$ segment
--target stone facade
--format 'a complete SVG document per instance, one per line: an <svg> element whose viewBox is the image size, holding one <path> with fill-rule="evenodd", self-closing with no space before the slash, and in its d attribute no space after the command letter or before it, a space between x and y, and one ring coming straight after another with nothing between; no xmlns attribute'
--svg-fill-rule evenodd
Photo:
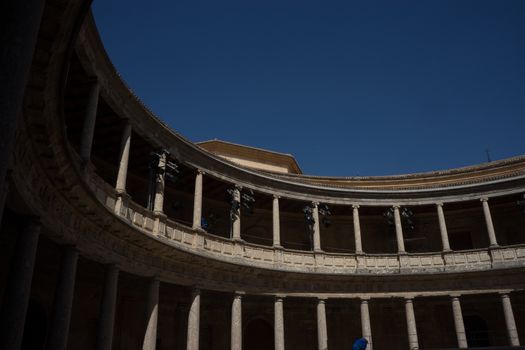
<svg viewBox="0 0 525 350"><path fill-rule="evenodd" d="M518 203L525 191L525 158L521 157L476 166L439 172L391 177L343 178L319 178L295 173L277 174L260 167L245 167L211 155L173 132L152 114L123 82L104 51L86 1L67 0L28 5L33 11L26 28L18 22L5 24L20 32L31 48L17 51L28 73L13 69L9 78L25 85L18 119L11 105L1 112L10 119L7 132L13 140L0 150L8 161L5 175L1 174L0 279L1 314L0 341L1 349L253 349L348 349L356 338L363 336L369 340L369 349L444 349L474 347L517 348L525 342L525 213ZM22 18L26 9L12 6L12 18Z"/></svg>

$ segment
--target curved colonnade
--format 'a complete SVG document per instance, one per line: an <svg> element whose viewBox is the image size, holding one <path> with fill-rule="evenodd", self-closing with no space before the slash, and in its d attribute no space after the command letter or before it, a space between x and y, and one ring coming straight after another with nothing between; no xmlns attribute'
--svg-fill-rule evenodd
<svg viewBox="0 0 525 350"><path fill-rule="evenodd" d="M75 290L79 258L105 268L103 287L97 294L100 305L94 342L99 349L117 348L127 348L124 338L132 331L145 349L165 348L157 331L163 319L161 289L178 288L186 337L169 348L256 348L246 326L244 304L252 299L252 309L270 301L271 311L249 311L249 325L263 318L272 325L274 349L305 347L300 338L316 339L318 349L335 348L362 334L373 348L425 348L491 345L518 347L524 334L518 334L516 319L525 321L524 281L525 247L522 223L509 206L525 191L525 158L519 157L478 166L432 173L370 178L331 178L269 173L246 169L207 153L168 128L149 111L123 82L106 55L86 2L77 1L49 1L45 3L10 165L9 187L2 224L10 264L6 264L1 339L4 349L18 349L28 336L26 313L29 301L49 292L31 287L34 271L48 263L37 255L45 256L58 248L62 257L57 267L53 301L49 303L49 325L41 343L51 349L82 348L87 344L72 343L69 333L77 299ZM122 273L130 280L139 275L147 283L142 300L147 314L143 321L126 331L126 319L117 315ZM466 331L461 300L482 300L487 295L499 306L496 329L480 341L474 334L482 328L467 329L482 312L469 315ZM230 319L228 339L215 335L210 325L203 336L201 301L211 303L206 294L218 293L229 302L225 313ZM483 230L476 226L468 249L455 249L449 238L448 207L459 216L476 211L475 221L482 220ZM404 208L425 208L420 217L433 215L437 242L421 248L421 237L407 238L407 219ZM327 251L323 233L329 236L319 212L320 204L336 207L332 221L348 222L348 235L334 235L333 242L347 241L345 252ZM332 337L334 314L333 305L346 302L358 307L358 331L350 337L345 333ZM449 308L441 314L454 329L442 339L420 331L437 325L417 314L426 301L438 309L444 301ZM392 344L386 335L390 304L370 314L375 302L394 299L402 304L403 335ZM232 190L233 202L241 203L241 190L254 190L263 205L250 217L219 199L227 188ZM287 333L286 319L299 322L305 305L316 306L314 336L310 324L301 328L292 336ZM241 225L246 221L266 221L258 226L268 244L250 242ZM150 151L160 152L149 201L145 171ZM174 193L188 199L185 214L170 215L165 199ZM220 212L230 219L217 233L207 228L205 210ZM365 211L366 222L385 220L389 214L392 221L371 238L361 219ZM164 175L171 160L183 171L181 182L170 185ZM501 234L494 226L492 202L510 222ZM304 204L311 209L313 220L307 226L299 210ZM302 249L290 249L290 238L305 235ZM389 244L375 242L383 231L388 233ZM455 237L454 246L467 244ZM182 338L181 332L163 338ZM115 321L121 326L115 337ZM216 185L207 191L208 182ZM284 225L291 220L294 227Z"/></svg>

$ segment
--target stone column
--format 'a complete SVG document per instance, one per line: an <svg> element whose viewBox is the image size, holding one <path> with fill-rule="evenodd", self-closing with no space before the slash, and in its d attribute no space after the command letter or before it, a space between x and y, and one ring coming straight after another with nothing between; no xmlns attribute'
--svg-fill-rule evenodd
<svg viewBox="0 0 525 350"><path fill-rule="evenodd" d="M443 251L447 252L452 250L450 248L448 235L445 218L443 208L443 203L436 203L438 217L442 244Z"/></svg>
<svg viewBox="0 0 525 350"><path fill-rule="evenodd" d="M149 284L147 300L146 311L146 328L145 333L142 350L155 350L156 346L157 333L158 313L159 293L160 281L154 277Z"/></svg>
<svg viewBox="0 0 525 350"><path fill-rule="evenodd" d="M497 247L498 245L496 237L495 229L494 228L490 210L488 202L488 198L481 198L480 200L482 203L485 220L488 234L490 243L490 247Z"/></svg>
<svg viewBox="0 0 525 350"><path fill-rule="evenodd" d="M55 291L49 336L47 343L47 348L55 350L65 350L67 346L74 291L77 265L78 257L78 253L74 247L69 246L63 248L63 253L58 281Z"/></svg>
<svg viewBox="0 0 525 350"><path fill-rule="evenodd" d="M413 306L413 298L405 298L405 306L407 326L409 343L409 350L419 350L417 330L415 316Z"/></svg>
<svg viewBox="0 0 525 350"><path fill-rule="evenodd" d="M194 201L193 218L193 229L201 229L202 211L202 206L203 184L203 170L198 169L196 174L195 181Z"/></svg>
<svg viewBox="0 0 525 350"><path fill-rule="evenodd" d="M117 193L115 208L115 213L120 214L124 199L127 198L126 191L127 174L128 168L130 150L131 132L132 130L131 125L128 121L124 128L122 136L121 143L119 158L119 166L115 188Z"/></svg>
<svg viewBox="0 0 525 350"><path fill-rule="evenodd" d="M155 191L153 211L157 214L163 214L164 195L165 183L165 177L164 173L166 169L166 165L167 157L166 153L162 152L159 160L158 167L160 171L157 172L156 179Z"/></svg>
<svg viewBox="0 0 525 350"><path fill-rule="evenodd" d="M281 247L280 238L280 218L279 199L280 197L274 194L273 199L273 211L272 209L273 217L273 246L278 248Z"/></svg>
<svg viewBox="0 0 525 350"><path fill-rule="evenodd" d="M367 350L373 350L373 346L371 328L369 312L369 307L368 305L369 299L361 299L361 304L360 308L361 314L362 338L363 336L368 342Z"/></svg>
<svg viewBox="0 0 525 350"><path fill-rule="evenodd" d="M5 184L10 157L13 153L15 133L17 128L18 117L22 108L23 99L30 70L45 0L6 0L1 8L5 11L0 11L0 40L2 47L0 54L0 64L2 71L0 78L0 193L0 199L4 196ZM0 207L0 214L4 208Z"/></svg>
<svg viewBox="0 0 525 350"><path fill-rule="evenodd" d="M508 334L509 344L511 346L520 346L519 336L518 335L515 321L514 317L510 298L507 293L500 293L504 314Z"/></svg>
<svg viewBox="0 0 525 350"><path fill-rule="evenodd" d="M241 210L239 207L237 218L232 223L232 236L233 240L241 240ZM240 204L241 199L240 194L240 187L236 186L235 185L233 196L234 201L236 201Z"/></svg>
<svg viewBox="0 0 525 350"><path fill-rule="evenodd" d="M328 350L328 340L327 327L326 316L325 299L319 299L317 306L317 323L318 345L318 350Z"/></svg>
<svg viewBox="0 0 525 350"><path fill-rule="evenodd" d="M393 205L394 212L395 228L396 232L396 236L398 249L398 253L402 254L406 253L404 243L402 224L399 210L400 208L399 206L395 205L394 207Z"/></svg>
<svg viewBox="0 0 525 350"><path fill-rule="evenodd" d="M233 300L232 307L231 330L231 350L242 350L242 293L235 293Z"/></svg>
<svg viewBox="0 0 525 350"><path fill-rule="evenodd" d="M199 339L200 317L200 289L194 289L192 293L192 297L191 304L188 317L187 340L187 350L199 350Z"/></svg>
<svg viewBox="0 0 525 350"><path fill-rule="evenodd" d="M97 350L111 350L112 346L113 335L116 305L117 292L119 269L114 265L107 265L105 269L105 281L100 309L100 316L98 324L97 341Z"/></svg>
<svg viewBox="0 0 525 350"><path fill-rule="evenodd" d="M359 205L356 204L352 206L353 210L353 224L354 230L355 246L355 250L356 254L362 254L363 252L362 248L361 233L359 214Z"/></svg>
<svg viewBox="0 0 525 350"><path fill-rule="evenodd" d="M314 221L313 232L313 238L314 252L321 252L321 246L320 231L319 212L318 207L319 203L315 202L312 203L313 207L313 218L315 222Z"/></svg>
<svg viewBox="0 0 525 350"><path fill-rule="evenodd" d="M126 192L126 187L127 175L129 159L130 149L131 135L132 129L131 125L128 121L124 128L122 135L120 151L119 158L119 166L116 184L115 188L118 193Z"/></svg>
<svg viewBox="0 0 525 350"><path fill-rule="evenodd" d="M81 159L84 164L90 161L92 145L94 135L96 118L100 88L99 83L95 80L90 84L88 100L85 112L83 127L81 132L80 151L80 155Z"/></svg>
<svg viewBox="0 0 525 350"><path fill-rule="evenodd" d="M452 304L454 320L455 327L458 344L458 348L466 348L468 347L462 314L462 312L459 297L457 296L451 296L452 300Z"/></svg>
<svg viewBox="0 0 525 350"><path fill-rule="evenodd" d="M31 290L31 285L38 242L40 231L40 224L34 219L30 219L18 235L11 263L4 295L4 301L0 316L0 348L7 350L16 350L20 349L22 342L27 309Z"/></svg>
<svg viewBox="0 0 525 350"><path fill-rule="evenodd" d="M283 301L283 297L276 296L274 303L274 330L275 350L285 350L284 329L284 320Z"/></svg>

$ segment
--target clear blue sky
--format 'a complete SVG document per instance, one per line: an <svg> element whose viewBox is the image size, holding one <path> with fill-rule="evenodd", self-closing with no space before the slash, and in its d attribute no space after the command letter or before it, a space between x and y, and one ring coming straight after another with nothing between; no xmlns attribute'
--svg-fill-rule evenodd
<svg viewBox="0 0 525 350"><path fill-rule="evenodd" d="M129 85L154 112L174 129L194 142L216 138L294 155L305 173L320 175L384 175L436 170L485 162L487 148L493 160L525 154L525 1L440 0L436 1L246 1L205 1L191 0L151 1L95 0L93 5L96 20L107 50L115 65Z"/></svg>

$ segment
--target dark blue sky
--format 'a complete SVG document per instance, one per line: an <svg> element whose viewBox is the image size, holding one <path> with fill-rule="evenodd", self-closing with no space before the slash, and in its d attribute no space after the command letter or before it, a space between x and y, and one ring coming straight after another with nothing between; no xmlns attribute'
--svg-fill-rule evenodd
<svg viewBox="0 0 525 350"><path fill-rule="evenodd" d="M320 175L383 175L435 170L481 163L487 160L485 150L489 149L492 160L525 154L525 1L444 1L250 1L204 1L192 0L150 1L94 0L95 17L108 53L126 81L150 108L174 129L194 142L216 138L294 155L305 173Z"/></svg>

